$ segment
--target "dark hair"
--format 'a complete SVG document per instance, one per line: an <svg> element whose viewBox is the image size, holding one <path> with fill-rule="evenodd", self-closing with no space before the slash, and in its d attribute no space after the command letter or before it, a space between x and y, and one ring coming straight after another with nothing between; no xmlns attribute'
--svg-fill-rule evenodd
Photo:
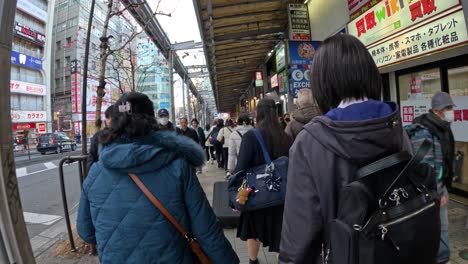
<svg viewBox="0 0 468 264"><path fill-rule="evenodd" d="M111 118L112 116L113 109L114 105L112 105L108 107L105 112L105 118Z"/></svg>
<svg viewBox="0 0 468 264"><path fill-rule="evenodd" d="M356 38L347 34L342 34L333 36L325 40L315 54L311 74L311 87L314 92L314 96L322 113L326 113L331 109L337 107L343 99L353 98L362 99L365 97L376 100L380 100L382 86L380 73L372 57L364 45Z"/></svg>
<svg viewBox="0 0 468 264"><path fill-rule="evenodd" d="M273 153L269 153L274 157L278 157L283 155L287 155L292 142L291 138L285 133L279 122L277 108L276 104L274 100L269 98L265 98L260 100L257 106L256 113L257 111L257 128L261 133L265 139L268 149Z"/></svg>
<svg viewBox="0 0 468 264"><path fill-rule="evenodd" d="M226 122L226 126L230 127L234 126L234 121L231 119L227 119Z"/></svg>
<svg viewBox="0 0 468 264"><path fill-rule="evenodd" d="M238 125L246 125L246 126L251 124L251 120L249 115L247 114L241 114L238 119Z"/></svg>
<svg viewBox="0 0 468 264"><path fill-rule="evenodd" d="M136 92L131 92L122 95L112 109L112 122L108 133L104 133L100 139L103 144L108 144L124 135L130 138L136 138L144 136L153 131L158 130L158 125L156 120L152 102L146 95ZM125 106L129 106L128 111L120 110L120 108L124 108Z"/></svg>
<svg viewBox="0 0 468 264"><path fill-rule="evenodd" d="M210 124L206 124L205 129L206 131L207 129L207 131L211 129L211 128Z"/></svg>
<svg viewBox="0 0 468 264"><path fill-rule="evenodd" d="M224 120L222 119L218 119L217 123L217 127L221 127L220 128L224 127Z"/></svg>
<svg viewBox="0 0 468 264"><path fill-rule="evenodd" d="M199 125L199 121L195 118L191 120L191 123L196 122L197 125Z"/></svg>

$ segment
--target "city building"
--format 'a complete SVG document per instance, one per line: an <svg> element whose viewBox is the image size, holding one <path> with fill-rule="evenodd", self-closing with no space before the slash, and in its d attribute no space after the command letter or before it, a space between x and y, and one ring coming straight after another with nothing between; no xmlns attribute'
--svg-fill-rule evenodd
<svg viewBox="0 0 468 264"><path fill-rule="evenodd" d="M137 57L136 55L137 66L136 75L137 91L147 94L152 101L155 111L164 108L170 110L171 108L171 103L170 92L171 86L169 82L169 74L170 74L168 62L164 57L160 50L156 46L152 40L143 32L137 39Z"/></svg>
<svg viewBox="0 0 468 264"><path fill-rule="evenodd" d="M43 0L18 0L14 25L14 34L12 46L11 61L12 65L11 70L11 80L10 84L11 96L11 107L12 129L14 139L18 142L25 142L23 138L28 138L30 144L34 144L36 139L39 134L51 131L50 92L51 92L50 77L51 29L52 29L51 22L53 18L52 10L54 4L54 0L49 1Z"/></svg>
<svg viewBox="0 0 468 264"><path fill-rule="evenodd" d="M85 52L86 34L91 4L91 0L57 0L55 7L55 18L53 34L54 52L51 57L54 62L53 70L52 101L53 110L55 114L54 129L67 132L71 135L81 134L82 110L83 65ZM116 101L123 92L132 90L135 82L135 71L132 66L135 62L133 42L126 43L137 30L127 16L121 15L111 17L108 27L109 44L112 50L117 50L107 59L105 79L107 83L101 110L103 119L103 113L112 103ZM96 119L96 103L99 72L101 67L100 58L100 45L107 7L107 1L97 0L95 5L94 16L91 33L88 70L86 106L87 134L92 135L95 130L94 123ZM120 4L117 0L114 6L114 11L118 9Z"/></svg>

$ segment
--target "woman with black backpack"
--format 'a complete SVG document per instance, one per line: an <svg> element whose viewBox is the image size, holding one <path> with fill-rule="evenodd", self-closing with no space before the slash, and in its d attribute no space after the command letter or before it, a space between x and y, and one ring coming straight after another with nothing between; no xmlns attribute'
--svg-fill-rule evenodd
<svg viewBox="0 0 468 264"><path fill-rule="evenodd" d="M270 252L279 252L279 245L281 238L281 232L283 213L283 205L276 206L252 211L242 212L240 218L237 232L237 236L242 240L247 242L248 252L251 263L258 263L257 257L261 242L265 248L268 246ZM288 155L292 140L284 131L280 125L277 113L277 107L274 100L270 99L261 99L257 107L257 124L256 128L260 133L264 140L271 159L274 160L279 157ZM258 141L253 130L249 130L243 135L236 167L235 171L236 173L265 163L260 143Z"/></svg>

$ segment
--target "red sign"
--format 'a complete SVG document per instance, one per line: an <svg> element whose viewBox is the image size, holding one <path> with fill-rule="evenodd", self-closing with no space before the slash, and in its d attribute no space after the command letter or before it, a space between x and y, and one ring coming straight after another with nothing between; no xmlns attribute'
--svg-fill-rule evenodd
<svg viewBox="0 0 468 264"><path fill-rule="evenodd" d="M38 133L43 134L41 133L46 133L47 128L45 123L37 123L37 125Z"/></svg>
<svg viewBox="0 0 468 264"><path fill-rule="evenodd" d="M30 28L19 23L16 23L15 28L15 33L18 35L28 39L42 45L46 44L45 43L45 35L42 34L32 30Z"/></svg>
<svg viewBox="0 0 468 264"><path fill-rule="evenodd" d="M414 106L403 106L402 109L403 113L402 114L403 118L403 122L408 123L412 123L414 121L415 115Z"/></svg>
<svg viewBox="0 0 468 264"><path fill-rule="evenodd" d="M12 130L16 131L19 130L25 130L34 129L36 128L36 124L34 123L23 123L19 124L12 124Z"/></svg>
<svg viewBox="0 0 468 264"><path fill-rule="evenodd" d="M13 93L29 94L34 95L46 95L46 87L45 85L29 83L15 80L11 80L10 85L10 91Z"/></svg>

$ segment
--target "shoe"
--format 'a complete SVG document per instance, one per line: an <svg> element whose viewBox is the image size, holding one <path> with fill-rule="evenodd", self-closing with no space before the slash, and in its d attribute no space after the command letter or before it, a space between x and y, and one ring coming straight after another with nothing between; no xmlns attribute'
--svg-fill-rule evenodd
<svg viewBox="0 0 468 264"><path fill-rule="evenodd" d="M249 264L259 264L259 263L258 259L254 260L250 260L249 258Z"/></svg>
<svg viewBox="0 0 468 264"><path fill-rule="evenodd" d="M214 164L214 160L211 160L210 164L211 163L212 166Z"/></svg>
<svg viewBox="0 0 468 264"><path fill-rule="evenodd" d="M229 179L230 178L232 174L230 172L226 172L226 174L225 179Z"/></svg>

